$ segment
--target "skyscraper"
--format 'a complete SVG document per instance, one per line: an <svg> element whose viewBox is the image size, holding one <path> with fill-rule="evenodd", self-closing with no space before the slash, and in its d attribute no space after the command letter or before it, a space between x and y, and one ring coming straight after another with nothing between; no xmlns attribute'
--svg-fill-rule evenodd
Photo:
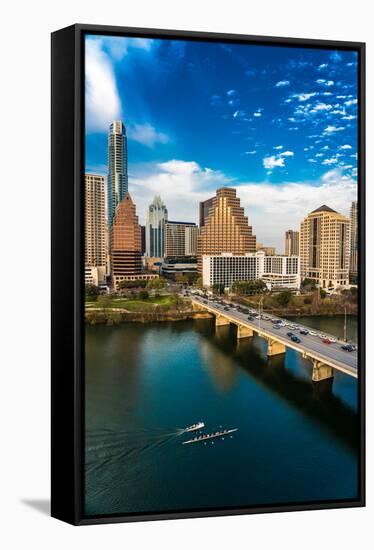
<svg viewBox="0 0 374 550"><path fill-rule="evenodd" d="M350 235L350 219L324 205L309 214L301 223L300 236L301 278L315 279L322 288L335 288L348 285L349 281Z"/></svg>
<svg viewBox="0 0 374 550"><path fill-rule="evenodd" d="M213 199L211 207L198 236L197 242L198 264L198 270L201 274L202 268L202 256L226 253L231 253L234 255L243 255L256 252L256 236L252 234L252 228L248 223L248 219L244 214L244 208L240 206L240 200L236 195L236 190L231 188L221 188L216 191L216 195Z"/></svg>
<svg viewBox="0 0 374 550"><path fill-rule="evenodd" d="M124 198L117 207L113 221L111 232L111 256L112 278L114 287L117 288L119 282L120 282L130 275L140 274L142 270L141 253L141 227L138 221L138 217L136 214L136 207L127 191Z"/></svg>
<svg viewBox="0 0 374 550"><path fill-rule="evenodd" d="M357 201L353 201L351 204L350 215L351 238L350 251L350 282L355 283L357 282L358 270L358 220Z"/></svg>
<svg viewBox="0 0 374 550"><path fill-rule="evenodd" d="M168 212L166 207L159 196L155 196L152 203L148 207L146 218L146 255L149 257L154 257L161 258L164 256L165 234L165 223L168 218Z"/></svg>
<svg viewBox="0 0 374 550"><path fill-rule="evenodd" d="M285 233L285 255L289 256L294 255L299 255L299 231L289 230L288 229Z"/></svg>
<svg viewBox="0 0 374 550"><path fill-rule="evenodd" d="M196 256L197 252L197 247L198 227L194 224L185 227L185 255L188 256Z"/></svg>
<svg viewBox="0 0 374 550"><path fill-rule="evenodd" d="M103 176L92 174L85 174L85 266L97 268L98 277L99 283L104 281L106 269L106 231L105 208L105 181Z"/></svg>
<svg viewBox="0 0 374 550"><path fill-rule="evenodd" d="M167 221L165 225L165 250L164 248L165 257L175 256L196 255L196 243L195 246L195 252L191 252L193 245L193 235L192 231L197 231L197 227L195 223L191 222L187 222ZM188 246L188 255L186 251L186 243ZM195 234L195 244L196 242L196 232ZM187 235L187 242L186 239L186 233Z"/></svg>
<svg viewBox="0 0 374 550"><path fill-rule="evenodd" d="M128 190L127 161L127 144L126 129L124 123L120 121L115 121L110 124L108 136L108 167L107 198L108 222L110 228L112 224L117 205L121 202Z"/></svg>

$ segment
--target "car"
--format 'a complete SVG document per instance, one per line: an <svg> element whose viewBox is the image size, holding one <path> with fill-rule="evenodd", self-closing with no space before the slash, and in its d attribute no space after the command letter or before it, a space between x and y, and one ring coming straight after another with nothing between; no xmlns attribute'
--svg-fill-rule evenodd
<svg viewBox="0 0 374 550"><path fill-rule="evenodd" d="M278 324L275 324L274 327L275 329L279 329L282 327Z"/></svg>
<svg viewBox="0 0 374 550"><path fill-rule="evenodd" d="M229 311L230 308L227 306L225 306L224 309L224 311Z"/></svg>
<svg viewBox="0 0 374 550"><path fill-rule="evenodd" d="M354 347L350 344L344 344L346 345L342 345L341 348L345 351L351 352L354 351Z"/></svg>
<svg viewBox="0 0 374 550"><path fill-rule="evenodd" d="M243 311L242 312L245 314L249 314L249 310L245 308L241 310Z"/></svg>
<svg viewBox="0 0 374 550"><path fill-rule="evenodd" d="M324 338L323 337L322 342L329 345L330 343L331 345L331 343L330 339L326 338Z"/></svg>
<svg viewBox="0 0 374 550"><path fill-rule="evenodd" d="M337 341L337 339L332 337L329 338L329 339L331 343L336 343Z"/></svg>
<svg viewBox="0 0 374 550"><path fill-rule="evenodd" d="M311 331L308 333L312 336L317 336L317 332L313 331Z"/></svg>
<svg viewBox="0 0 374 550"><path fill-rule="evenodd" d="M252 315L249 315L248 318L248 320L253 321L254 319Z"/></svg>
<svg viewBox="0 0 374 550"><path fill-rule="evenodd" d="M295 335L291 332L287 332L287 336L290 338L291 338Z"/></svg>
<svg viewBox="0 0 374 550"><path fill-rule="evenodd" d="M203 302L204 304L208 304L208 301L207 300L203 300Z"/></svg>
<svg viewBox="0 0 374 550"><path fill-rule="evenodd" d="M300 332L300 334L304 335L308 335L309 333L309 331L305 329L301 329Z"/></svg>
<svg viewBox="0 0 374 550"><path fill-rule="evenodd" d="M292 341L296 343L300 343L301 342L300 338L295 335L294 334L291 338Z"/></svg>

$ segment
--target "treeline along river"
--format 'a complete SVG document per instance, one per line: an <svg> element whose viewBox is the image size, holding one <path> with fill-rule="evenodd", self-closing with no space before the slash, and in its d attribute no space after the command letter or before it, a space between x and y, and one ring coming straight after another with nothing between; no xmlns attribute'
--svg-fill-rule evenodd
<svg viewBox="0 0 374 550"><path fill-rule="evenodd" d="M291 349L285 355L267 358L265 342L256 336L237 341L234 327L214 327L214 320L186 321L144 324L127 323L116 326L86 326L85 351L85 510L88 515L167 511L305 502L356 498L358 488L358 447L357 380L336 371L333 384L311 382L311 364ZM205 432L228 428L239 428L232 436L205 444L181 445L192 434L181 434L181 428L201 420L206 424ZM344 318L309 318L299 321L327 332L342 335ZM348 337L354 340L357 332L356 317L348 317Z"/></svg>

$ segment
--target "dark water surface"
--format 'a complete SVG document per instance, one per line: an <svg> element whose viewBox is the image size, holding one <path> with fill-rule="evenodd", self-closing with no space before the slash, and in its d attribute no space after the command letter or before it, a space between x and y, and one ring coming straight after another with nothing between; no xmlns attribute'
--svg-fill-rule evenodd
<svg viewBox="0 0 374 550"><path fill-rule="evenodd" d="M285 355L267 359L265 342L257 337L236 341L235 327L220 327L217 332L211 319L184 322L143 324L129 323L114 327L86 327L86 441L85 510L87 515L229 507L356 498L357 494L358 445L357 381L337 371L332 386L328 381L313 385L311 379L311 364L292 349ZM182 441L191 438L177 430L200 420L205 422L207 431L214 431L220 427L240 429L233 436L207 444L181 445ZM309 318L297 320L339 336L344 319L340 318ZM356 320L352 317L348 319L350 333L354 333Z"/></svg>

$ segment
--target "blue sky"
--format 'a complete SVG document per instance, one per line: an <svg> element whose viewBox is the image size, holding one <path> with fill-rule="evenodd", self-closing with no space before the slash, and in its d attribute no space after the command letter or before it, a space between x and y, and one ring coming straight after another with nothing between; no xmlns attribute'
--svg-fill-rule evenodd
<svg viewBox="0 0 374 550"><path fill-rule="evenodd" d="M357 193L357 54L353 52L262 46L94 36L86 37L86 171L106 174L108 126L113 119L125 121L128 135L129 189L136 203L140 221L144 221L146 208L154 193L160 193L169 210L169 218L197 221L198 202L212 195L216 188L223 185L235 186L259 241L282 250L284 230L291 228L296 229L305 214L324 203L346 214Z"/></svg>

